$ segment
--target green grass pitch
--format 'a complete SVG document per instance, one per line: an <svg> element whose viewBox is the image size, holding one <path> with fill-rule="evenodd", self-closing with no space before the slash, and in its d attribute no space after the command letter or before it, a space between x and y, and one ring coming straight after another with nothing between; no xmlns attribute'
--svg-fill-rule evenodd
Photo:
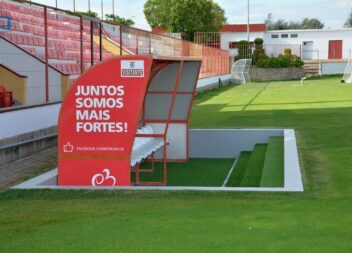
<svg viewBox="0 0 352 253"><path fill-rule="evenodd" d="M169 163L167 169L167 186L198 186L217 187L221 187L223 184L227 175L230 170L234 160L230 159L190 159L189 163ZM155 171L152 173L144 172L146 173L140 173L140 180L146 182L161 182L163 179L163 163L155 163ZM150 168L150 164L146 163L146 168ZM132 173L132 181L134 181L134 174L136 173Z"/></svg>
<svg viewBox="0 0 352 253"><path fill-rule="evenodd" d="M60 191L38 190L18 191L10 190L0 193L0 252L154 252L229 252L344 253L352 252L352 95L352 86L341 84L339 77L317 80L306 80L304 86L298 81L254 83L239 86L231 85L218 90L204 93L197 97L191 116L191 127L204 128L295 128L305 189L303 193L196 192L92 191Z"/></svg>

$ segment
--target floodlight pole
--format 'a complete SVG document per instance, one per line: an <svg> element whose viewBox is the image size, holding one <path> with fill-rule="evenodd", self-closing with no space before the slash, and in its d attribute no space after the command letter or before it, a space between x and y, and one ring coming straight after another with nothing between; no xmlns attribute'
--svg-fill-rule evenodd
<svg viewBox="0 0 352 253"><path fill-rule="evenodd" d="M114 0L112 0L112 6L113 16L115 16L115 11Z"/></svg>
<svg viewBox="0 0 352 253"><path fill-rule="evenodd" d="M90 0L88 0L88 10L90 13L91 8L90 10Z"/></svg>
<svg viewBox="0 0 352 253"><path fill-rule="evenodd" d="M73 0L73 11L76 12L75 4L75 0Z"/></svg>
<svg viewBox="0 0 352 253"><path fill-rule="evenodd" d="M250 9L249 0L247 0L247 40L249 44L250 34L250 15L249 17L250 13Z"/></svg>
<svg viewBox="0 0 352 253"><path fill-rule="evenodd" d="M104 14L103 7L103 0L101 0L101 17L102 15L101 19L104 20L104 17L103 12Z"/></svg>

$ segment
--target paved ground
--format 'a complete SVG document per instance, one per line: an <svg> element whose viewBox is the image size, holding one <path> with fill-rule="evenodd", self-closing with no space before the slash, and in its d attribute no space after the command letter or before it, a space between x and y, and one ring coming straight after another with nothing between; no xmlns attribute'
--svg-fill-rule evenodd
<svg viewBox="0 0 352 253"><path fill-rule="evenodd" d="M0 166L0 189L5 189L10 187L20 182L24 181L37 175L43 172L53 169L57 166L57 147L53 147L40 152L21 159L2 166Z"/></svg>

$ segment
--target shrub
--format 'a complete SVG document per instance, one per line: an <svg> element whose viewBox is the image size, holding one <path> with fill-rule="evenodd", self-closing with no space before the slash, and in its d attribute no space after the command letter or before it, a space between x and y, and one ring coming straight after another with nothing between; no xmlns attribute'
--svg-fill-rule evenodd
<svg viewBox="0 0 352 253"><path fill-rule="evenodd" d="M259 59L256 64L257 67L262 68L269 68L270 66L270 58L266 58L268 59Z"/></svg>
<svg viewBox="0 0 352 253"><path fill-rule="evenodd" d="M253 52L252 59L254 64L259 61L259 60L268 58L265 53L265 51L263 47L259 48L256 48Z"/></svg>
<svg viewBox="0 0 352 253"><path fill-rule="evenodd" d="M263 45L263 41L264 42L262 38L257 38L254 40L255 46L255 48L253 52L252 59L255 65L258 60L267 58Z"/></svg>
<svg viewBox="0 0 352 253"><path fill-rule="evenodd" d="M284 54L287 56L291 56L292 54L292 50L290 48L286 48L284 51Z"/></svg>
<svg viewBox="0 0 352 253"><path fill-rule="evenodd" d="M256 46L259 45L263 45L264 40L261 38L256 38L254 41L254 42Z"/></svg>
<svg viewBox="0 0 352 253"><path fill-rule="evenodd" d="M242 40L237 43L239 46L244 45L248 45L249 44L247 40Z"/></svg>
<svg viewBox="0 0 352 253"><path fill-rule="evenodd" d="M282 68L286 68L291 66L291 59L289 55L279 55L278 60L279 58L280 63L280 67Z"/></svg>
<svg viewBox="0 0 352 253"><path fill-rule="evenodd" d="M274 57L270 59L270 67L273 68L281 68L281 62L279 58L278 57Z"/></svg>
<svg viewBox="0 0 352 253"><path fill-rule="evenodd" d="M281 68L296 67L301 68L304 64L304 63L301 58L295 55L292 55L292 50L289 48L285 48L283 56L282 54L277 57L270 57L266 56L264 48L262 44L263 44L263 40L261 38L257 38L256 40L255 38L255 49L253 53L253 57L252 58L255 65L260 68ZM242 41L247 44L248 44L247 41Z"/></svg>
<svg viewBox="0 0 352 253"><path fill-rule="evenodd" d="M303 67L304 63L304 62L300 57L296 56L292 56L290 60L291 61L290 65L294 67Z"/></svg>
<svg viewBox="0 0 352 253"><path fill-rule="evenodd" d="M277 57L272 57L270 58L268 57L260 59L256 62L256 66L260 68L280 68L297 67L301 67L305 64L304 63L301 58L297 56L280 55Z"/></svg>

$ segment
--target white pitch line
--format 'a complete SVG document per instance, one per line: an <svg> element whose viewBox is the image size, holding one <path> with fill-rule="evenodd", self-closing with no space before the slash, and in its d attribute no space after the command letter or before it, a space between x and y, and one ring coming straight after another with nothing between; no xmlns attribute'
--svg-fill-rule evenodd
<svg viewBox="0 0 352 253"><path fill-rule="evenodd" d="M222 187L226 187L226 186L231 175L234 169L238 159L235 159L235 160L230 170L227 175L227 177L226 177L224 182L222 186Z"/></svg>

